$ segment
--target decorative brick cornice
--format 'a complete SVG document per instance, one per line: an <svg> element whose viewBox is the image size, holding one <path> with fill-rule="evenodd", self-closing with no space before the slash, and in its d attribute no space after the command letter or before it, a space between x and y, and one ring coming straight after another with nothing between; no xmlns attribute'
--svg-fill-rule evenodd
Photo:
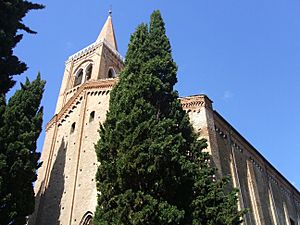
<svg viewBox="0 0 300 225"><path fill-rule="evenodd" d="M193 96L183 97L179 98L180 101L184 110L189 111L197 111L201 108L203 107L207 108L212 109L212 101L205 95L195 95Z"/></svg>
<svg viewBox="0 0 300 225"><path fill-rule="evenodd" d="M112 79L107 79L94 81L90 81L83 84L79 87L72 89L66 93L67 95L73 93L71 92L75 92L75 93L67 102L63 107L58 114L54 115L54 117L50 120L46 126L46 131L47 131L56 123L71 109L72 105L76 103L77 99L80 98L80 97L85 90L94 89L112 89L113 85L118 81L118 78L114 78ZM193 96L183 97L179 98L180 101L184 110L189 111L199 111L199 109L203 107L207 108L212 109L212 101L205 95L195 95Z"/></svg>
<svg viewBox="0 0 300 225"><path fill-rule="evenodd" d="M111 79L106 79L94 81L90 81L83 84L78 88L76 92L66 103L63 107L58 114L54 115L54 117L50 120L46 126L46 132L65 115L71 108L73 104L76 104L76 102L84 92L85 90L94 89L103 89L108 90L106 89L111 89L118 80L118 78L115 78Z"/></svg>
<svg viewBox="0 0 300 225"><path fill-rule="evenodd" d="M105 41L97 41L93 43L81 50L72 55L67 59L66 64L72 61L77 61L82 58L82 57L90 54L94 52L95 52L95 50L103 45L107 46L121 62L124 62L125 60L123 56L116 50L111 45L108 41L104 40Z"/></svg>
<svg viewBox="0 0 300 225"><path fill-rule="evenodd" d="M71 62L72 61L76 61L81 58L85 55L89 54L95 51L99 46L103 45L103 42L98 42L93 43L81 50L70 56L66 62L67 63Z"/></svg>

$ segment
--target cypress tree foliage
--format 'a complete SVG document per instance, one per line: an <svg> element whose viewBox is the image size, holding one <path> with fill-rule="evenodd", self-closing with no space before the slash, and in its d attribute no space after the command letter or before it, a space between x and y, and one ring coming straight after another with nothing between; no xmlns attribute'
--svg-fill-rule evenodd
<svg viewBox="0 0 300 225"><path fill-rule="evenodd" d="M13 50L24 35L17 33L20 31L24 31L28 33L35 33L21 21L30 10L43 8L44 6L27 1L21 0L0 0L0 224L24 224L26 216L32 212L34 208L34 198L32 182L36 180L36 171L38 164L39 154L35 152L36 146L36 141L41 131L42 119L42 110L39 106L41 100L45 82L41 80L39 74L36 80L31 83L27 80L20 90L16 92L6 105L5 95L15 83L12 76L22 74L27 68L26 64L22 62L13 54Z"/></svg>
<svg viewBox="0 0 300 225"><path fill-rule="evenodd" d="M206 140L198 138L194 132L187 115L182 108L178 98L178 93L172 89L176 81L177 67L172 58L170 43L165 33L165 27L159 11L154 11L151 16L150 27L144 24L140 25L131 37L126 57L125 66L118 83L111 92L109 111L105 122L100 127L100 139L95 147L100 165L97 173L98 203L93 224L132 224L136 225L153 224L185 224L222 225L239 224L242 213L237 211L235 191L226 195L224 189L225 181L216 182L213 178L215 170L209 166L210 156L202 150L207 147Z"/></svg>
<svg viewBox="0 0 300 225"><path fill-rule="evenodd" d="M36 9L40 9L45 7L39 4L35 4L28 1L18 0L0 0L0 94L7 93L11 87L16 83L12 80L12 76L22 74L27 68L26 64L18 59L18 57L13 54L13 49L22 38L23 34L17 34L17 32L21 30L30 33L36 33L33 31L22 22L23 17L31 10Z"/></svg>
<svg viewBox="0 0 300 225"><path fill-rule="evenodd" d="M25 83L21 85L21 89L17 91L9 100L2 117L2 125L0 131L1 142L0 157L0 224L25 224L26 216L32 213L34 209L34 199L33 182L37 180L36 171L39 166L38 160L40 156L36 151L36 147L37 139L42 129L42 121L43 109L40 104L45 85L45 81L41 80L39 73L37 77L32 83L27 79Z"/></svg>
<svg viewBox="0 0 300 225"><path fill-rule="evenodd" d="M5 111L6 105L5 97L4 95L0 95L0 211L2 215L3 201L1 200L3 200L5 195L4 193L6 190L5 179L6 178L2 176L3 171L6 166L6 158L4 154L4 136L2 133L2 128L4 124L4 120L3 116ZM0 224L2 224L1 216L0 214Z"/></svg>

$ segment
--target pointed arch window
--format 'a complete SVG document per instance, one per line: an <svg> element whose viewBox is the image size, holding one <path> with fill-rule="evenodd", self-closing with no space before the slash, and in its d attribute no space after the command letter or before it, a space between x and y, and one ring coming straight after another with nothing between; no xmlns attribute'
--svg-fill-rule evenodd
<svg viewBox="0 0 300 225"><path fill-rule="evenodd" d="M82 83L83 73L83 69L80 69L76 74L75 78L74 87L80 85Z"/></svg>
<svg viewBox="0 0 300 225"><path fill-rule="evenodd" d="M91 79L91 78L93 67L92 63L91 65L90 63L86 69L85 81L86 80L87 81Z"/></svg>
<svg viewBox="0 0 300 225"><path fill-rule="evenodd" d="M116 74L113 68L109 68L108 73L108 78L112 78L116 77Z"/></svg>

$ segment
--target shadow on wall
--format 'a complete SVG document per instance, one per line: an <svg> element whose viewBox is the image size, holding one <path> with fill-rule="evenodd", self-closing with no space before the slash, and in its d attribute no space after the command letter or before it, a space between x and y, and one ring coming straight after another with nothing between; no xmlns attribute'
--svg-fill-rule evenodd
<svg viewBox="0 0 300 225"><path fill-rule="evenodd" d="M61 206L61 200L64 193L65 179L64 175L64 171L66 160L67 143L62 138L60 146L58 150L57 155L50 174L49 181L48 185L45 190L40 197L40 201L35 224L38 225L59 225L60 223L59 219L60 211L64 209ZM41 189L43 186L41 184Z"/></svg>

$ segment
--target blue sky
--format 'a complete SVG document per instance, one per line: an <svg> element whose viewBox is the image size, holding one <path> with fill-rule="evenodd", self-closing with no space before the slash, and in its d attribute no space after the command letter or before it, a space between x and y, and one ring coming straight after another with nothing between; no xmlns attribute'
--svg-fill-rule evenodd
<svg viewBox="0 0 300 225"><path fill-rule="evenodd" d="M39 33L35 35L25 35L22 41L15 50L16 54L29 65L29 70L17 79L24 82L25 76L33 79L39 70L47 83L43 103L45 109L44 124L50 120L54 113L57 98L64 69L64 61L72 54L95 41L107 17L108 10L112 4L114 25L120 53L125 55L130 36L140 22L149 22L149 16L154 9L161 10L172 46L174 58L179 68L177 89L182 96L205 93L214 101L214 108L220 113L276 167L279 171L299 189L300 185L300 166L299 162L300 154L300 100L300 1L296 0L212 0L169 1L165 0L156 1L136 0L127 1L107 0L73 1L69 0L59 1L42 0L38 2L46 5L46 9L29 13L24 22ZM40 137L38 147L41 151L44 137L44 132Z"/></svg>

